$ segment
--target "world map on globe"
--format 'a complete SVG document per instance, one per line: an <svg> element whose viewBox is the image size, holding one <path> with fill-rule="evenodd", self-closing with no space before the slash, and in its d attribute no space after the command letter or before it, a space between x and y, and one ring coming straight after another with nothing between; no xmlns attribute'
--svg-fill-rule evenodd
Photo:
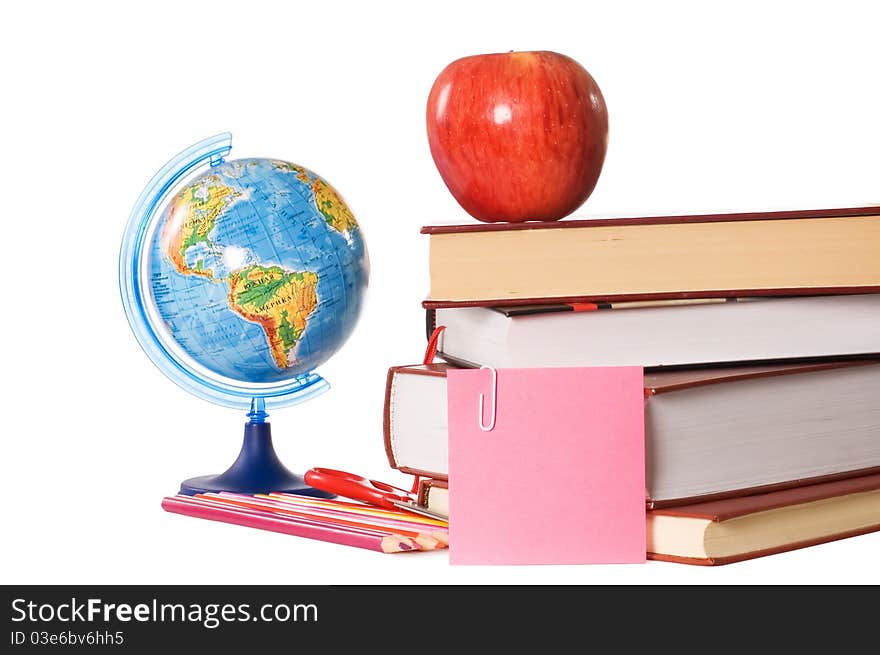
<svg viewBox="0 0 880 655"><path fill-rule="evenodd" d="M149 249L149 282L156 310L173 342L198 364L222 376L247 383L275 383L312 370L338 350L356 324L369 274L368 256L358 223L338 193L322 178L297 164L273 159L241 159L218 164L192 180L171 199L160 218Z"/></svg>

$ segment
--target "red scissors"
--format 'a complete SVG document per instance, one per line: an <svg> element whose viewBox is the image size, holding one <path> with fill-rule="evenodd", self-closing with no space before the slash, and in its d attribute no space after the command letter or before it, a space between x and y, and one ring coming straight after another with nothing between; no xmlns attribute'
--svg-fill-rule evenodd
<svg viewBox="0 0 880 655"><path fill-rule="evenodd" d="M371 480L355 474L328 468L313 468L305 473L305 482L314 488L388 509L398 508L441 521L448 522L448 517L418 505L413 494L403 489L375 480Z"/></svg>

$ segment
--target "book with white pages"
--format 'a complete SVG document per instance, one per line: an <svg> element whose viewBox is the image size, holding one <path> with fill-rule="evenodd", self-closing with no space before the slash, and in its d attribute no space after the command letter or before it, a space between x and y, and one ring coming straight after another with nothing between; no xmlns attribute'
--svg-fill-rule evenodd
<svg viewBox="0 0 880 655"><path fill-rule="evenodd" d="M505 307L473 307L428 309L428 327L445 326L438 340L438 355L458 365L504 367L617 366L635 365L647 367L686 366L731 363L876 356L880 351L880 294L858 294L777 298L739 298L592 304L588 303Z"/></svg>
<svg viewBox="0 0 880 655"><path fill-rule="evenodd" d="M815 363L660 370L644 373L646 478L649 506L658 507L757 493L880 472L880 359ZM391 466L405 472L440 480L448 479L448 435L446 375L449 363L391 367L386 384L384 432L386 453ZM553 434L546 434L547 448L553 448ZM496 375L503 377L508 369L499 368Z"/></svg>

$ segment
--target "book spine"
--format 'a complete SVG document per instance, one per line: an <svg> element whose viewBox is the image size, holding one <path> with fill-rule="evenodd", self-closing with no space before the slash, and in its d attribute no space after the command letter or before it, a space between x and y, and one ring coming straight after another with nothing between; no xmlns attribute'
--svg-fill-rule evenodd
<svg viewBox="0 0 880 655"><path fill-rule="evenodd" d="M445 513L444 511L436 507L431 507L430 502L431 494L437 489L448 489L448 480L433 478L426 478L419 481L418 498L418 504L424 508Z"/></svg>
<svg viewBox="0 0 880 655"><path fill-rule="evenodd" d="M436 328L436 310L428 308L430 309L426 309L425 325L426 331L426 338L429 342Z"/></svg>
<svg viewBox="0 0 880 655"><path fill-rule="evenodd" d="M430 491L431 481L430 479L420 479L419 484L417 498L417 502L419 506L426 508L428 507L428 495Z"/></svg>
<svg viewBox="0 0 880 655"><path fill-rule="evenodd" d="M383 418L383 439L386 456L391 467L397 469L398 466L394 452L392 441L392 403L395 380L395 378L399 371L398 367L393 367L388 370L386 378L386 386L384 399Z"/></svg>
<svg viewBox="0 0 880 655"><path fill-rule="evenodd" d="M448 489L448 480L434 477L422 478L419 482L418 497L418 504L426 508L428 507L429 495L434 488Z"/></svg>

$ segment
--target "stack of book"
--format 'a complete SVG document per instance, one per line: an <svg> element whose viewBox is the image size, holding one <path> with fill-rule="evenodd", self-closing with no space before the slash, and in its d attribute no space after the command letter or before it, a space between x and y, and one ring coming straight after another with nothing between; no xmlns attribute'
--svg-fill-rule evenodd
<svg viewBox="0 0 880 655"><path fill-rule="evenodd" d="M385 413L385 448L392 467L420 476L420 503L434 510L448 511L445 371L452 367L644 366L648 553L651 558L699 564L721 564L880 530L880 207L841 210L425 227L422 232L429 235L431 290L427 308L429 334L440 326L438 355L447 363L394 367L388 373Z"/></svg>

